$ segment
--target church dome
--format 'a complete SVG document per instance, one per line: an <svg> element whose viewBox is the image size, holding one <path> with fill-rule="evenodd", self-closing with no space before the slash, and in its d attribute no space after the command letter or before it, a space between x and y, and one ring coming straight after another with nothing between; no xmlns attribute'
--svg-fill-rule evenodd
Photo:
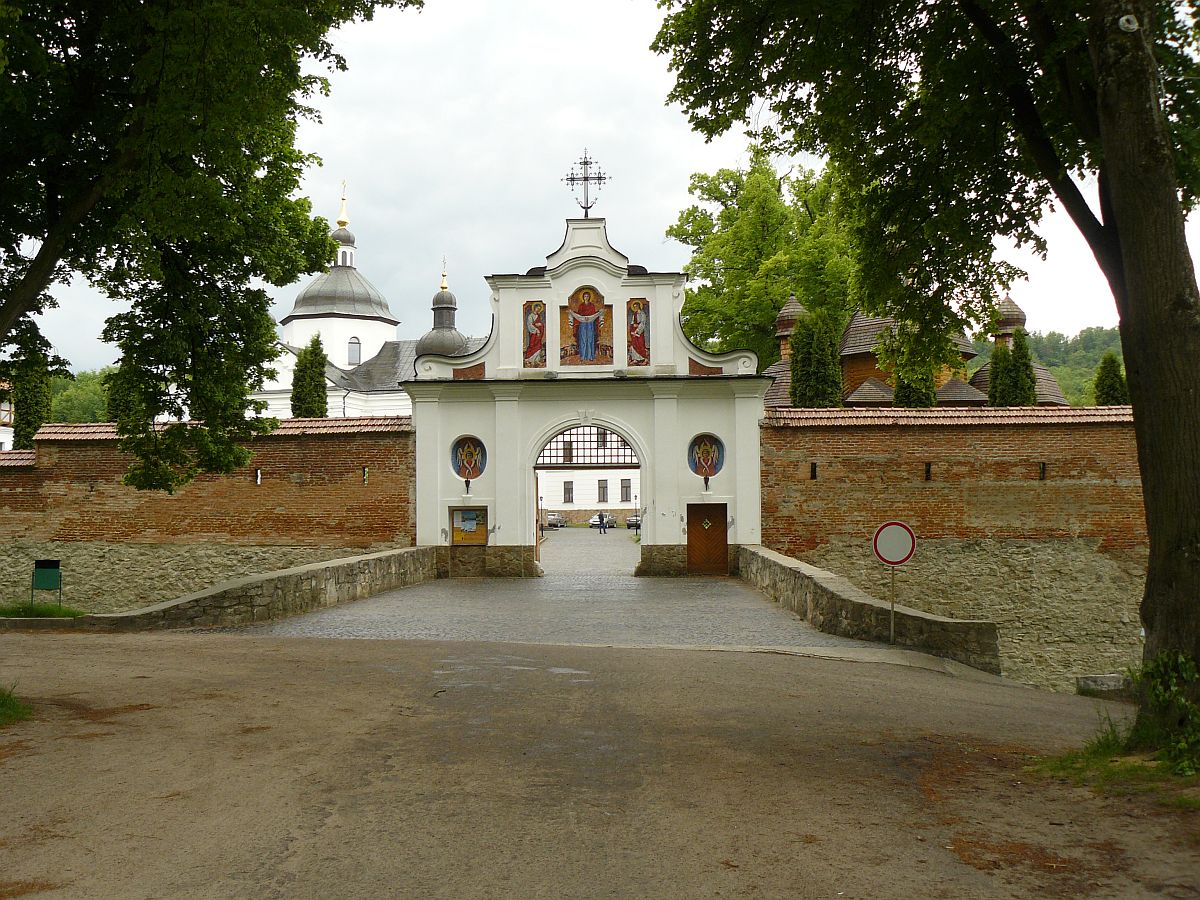
<svg viewBox="0 0 1200 900"><path fill-rule="evenodd" d="M457 303L455 295L449 291L445 272L443 272L440 290L434 295L431 307L433 314L433 328L420 338L416 346L416 355L433 354L448 356L461 355L467 348L467 338L456 329L455 320Z"/></svg>
<svg viewBox="0 0 1200 900"><path fill-rule="evenodd" d="M297 318L310 318L345 317L377 320L394 326L400 322L392 313L385 298L355 267L355 237L347 228L345 198L337 221L338 227L330 236L339 244L334 263L327 272L319 274L298 294L292 310L280 323L284 325Z"/></svg>
<svg viewBox="0 0 1200 900"><path fill-rule="evenodd" d="M804 306L797 300L793 291L776 317L776 338L790 337L798 320L807 313Z"/></svg>

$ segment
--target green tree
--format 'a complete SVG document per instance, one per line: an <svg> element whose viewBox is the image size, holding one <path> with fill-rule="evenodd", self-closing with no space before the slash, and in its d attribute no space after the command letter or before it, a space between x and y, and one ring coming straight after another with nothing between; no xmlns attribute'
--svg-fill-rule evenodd
<svg viewBox="0 0 1200 900"><path fill-rule="evenodd" d="M43 424L50 420L51 404L50 374L45 356L41 354L33 354L18 362L13 371L14 378L11 390L13 409L13 449L33 449L36 432Z"/></svg>
<svg viewBox="0 0 1200 900"><path fill-rule="evenodd" d="M1200 444L1195 438L1200 402L1194 383L1195 360L1200 358L1200 295L1184 231L1184 213L1200 192L1200 93L1194 87L1200 40L1195 4L1141 0L1058 0L1054 3L981 0L929 3L912 0L812 0L803 4L725 0L666 0L670 9L654 46L670 56L678 80L670 98L682 102L697 129L711 137L766 110L777 136L796 148L830 155L853 211L862 294L880 309L932 329L954 317L966 332L987 321L995 300L995 285L1009 286L1017 271L993 256L996 236L1044 251L1036 227L1051 200L1067 212L1088 244L1116 299L1134 415L1149 538L1149 566L1141 613L1146 630L1145 659L1174 648L1200 659ZM1099 214L1079 187L1086 182L1097 186Z"/></svg>
<svg viewBox="0 0 1200 900"><path fill-rule="evenodd" d="M28 0L16 16L0 15L0 122L5 123L0 160L0 352L33 323L33 315L52 303L47 289L77 273L131 309L110 319L104 335L122 349L121 384L138 398L117 422L122 447L139 458L126 479L137 486L171 489L199 471L227 471L249 459L239 443L269 428L248 396L264 382L274 351L274 328L265 291L249 287L255 279L282 286L326 265L335 252L325 221L311 217L309 201L296 195L302 170L314 160L294 147L298 120L316 116L307 99L329 87L319 68L345 68L329 39L330 30L355 19L370 18L375 7L419 5L419 0L237 0L217 5L189 0L150 0L135 5ZM186 419L194 423L170 426L170 437L152 426L155 418Z"/></svg>
<svg viewBox="0 0 1200 900"><path fill-rule="evenodd" d="M1018 329L1013 336L1009 373L1009 380L1012 402L1000 405L1017 406L1033 406L1037 404L1037 390L1036 377L1026 336L1024 330Z"/></svg>
<svg viewBox="0 0 1200 900"><path fill-rule="evenodd" d="M666 233L694 250L684 269L697 283L688 288L682 313L685 332L698 345L715 350L750 349L757 353L761 369L780 359L775 332L775 317L792 291L807 309L846 308L853 270L846 228L837 216L835 176L829 171L819 176L805 170L796 175L779 176L766 153L753 147L747 170L721 169L715 175L693 174L689 191L700 202L681 212L677 221Z"/></svg>
<svg viewBox="0 0 1200 900"><path fill-rule="evenodd" d="M896 407L923 408L935 407L937 400L935 378L931 368L925 367L896 372L895 378L896 383L893 402Z"/></svg>
<svg viewBox="0 0 1200 900"><path fill-rule="evenodd" d="M1108 350L1103 357L1097 370L1094 385L1094 393L1096 405L1105 406L1129 404L1129 391L1121 367L1120 360L1114 352Z"/></svg>
<svg viewBox="0 0 1200 900"><path fill-rule="evenodd" d="M1000 344L995 347L991 355L990 368L988 375L988 397L989 405L999 407L1014 405L1010 401L1014 393L1012 373L1013 366L1011 350L1007 344Z"/></svg>
<svg viewBox="0 0 1200 900"><path fill-rule="evenodd" d="M792 373L790 395L792 406L802 408L841 407L843 388L839 347L845 320L831 309L818 309L802 315L796 323L790 340L791 352L790 360Z"/></svg>
<svg viewBox="0 0 1200 900"><path fill-rule="evenodd" d="M308 345L300 350L297 356L293 374L291 396L291 412L294 417L307 418L323 418L328 415L325 371L328 360L320 339L319 335L314 335Z"/></svg>
<svg viewBox="0 0 1200 900"><path fill-rule="evenodd" d="M51 379L52 400L51 417L54 422L76 423L99 422L107 421L107 392L103 378L113 367L98 370L80 372L72 376L56 376Z"/></svg>

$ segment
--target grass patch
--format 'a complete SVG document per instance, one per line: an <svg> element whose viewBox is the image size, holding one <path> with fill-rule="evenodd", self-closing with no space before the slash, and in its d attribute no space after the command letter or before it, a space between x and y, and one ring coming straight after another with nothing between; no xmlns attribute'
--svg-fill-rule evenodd
<svg viewBox="0 0 1200 900"><path fill-rule="evenodd" d="M28 718L32 712L32 707L22 702L15 696L13 688L0 688L0 727Z"/></svg>
<svg viewBox="0 0 1200 900"><path fill-rule="evenodd" d="M1139 740L1132 727L1124 727L1107 718L1102 723L1098 733L1079 750L1053 757L1042 758L1031 766L1033 771L1090 787L1098 793L1119 796L1145 796L1164 806L1183 811L1200 811L1200 776L1179 774L1173 762L1160 750L1136 750Z"/></svg>
<svg viewBox="0 0 1200 900"><path fill-rule="evenodd" d="M72 618L85 615L85 612L74 608L53 603L37 602L17 602L13 603L0 604L0 617L33 618Z"/></svg>

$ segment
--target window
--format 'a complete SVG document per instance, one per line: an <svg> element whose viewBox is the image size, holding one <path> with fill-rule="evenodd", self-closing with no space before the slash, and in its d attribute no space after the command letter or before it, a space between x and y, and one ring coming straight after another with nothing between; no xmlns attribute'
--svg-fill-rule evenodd
<svg viewBox="0 0 1200 900"><path fill-rule="evenodd" d="M631 479L623 478L620 483L620 487L621 495L620 499L622 503L626 503L631 502Z"/></svg>
<svg viewBox="0 0 1200 900"><path fill-rule="evenodd" d="M563 484L563 503L573 503L573 481L565 481Z"/></svg>
<svg viewBox="0 0 1200 900"><path fill-rule="evenodd" d="M573 447L572 442L568 440L564 440L562 443L562 463L569 463L573 462Z"/></svg>
<svg viewBox="0 0 1200 900"><path fill-rule="evenodd" d="M598 480L598 502L603 503L607 503L609 499L608 496L608 482L605 478Z"/></svg>
<svg viewBox="0 0 1200 900"><path fill-rule="evenodd" d="M597 448L605 448L607 445L607 437L608 433L602 429L597 429Z"/></svg>
<svg viewBox="0 0 1200 900"><path fill-rule="evenodd" d="M348 364L351 366L358 366L361 362L361 342L357 337L353 337L349 340L348 351Z"/></svg>

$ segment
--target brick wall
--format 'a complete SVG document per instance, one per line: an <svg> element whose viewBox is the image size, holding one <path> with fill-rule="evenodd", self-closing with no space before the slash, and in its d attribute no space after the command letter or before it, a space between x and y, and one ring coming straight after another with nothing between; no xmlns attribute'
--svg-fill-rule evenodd
<svg viewBox="0 0 1200 900"><path fill-rule="evenodd" d="M782 410L768 414L762 429L762 520L764 545L791 556L838 538L868 539L877 525L894 518L911 523L920 538L1096 538L1102 550L1136 549L1146 544L1145 523L1132 422L1127 408L1058 410L1042 408L1018 410Z"/></svg>
<svg viewBox="0 0 1200 900"><path fill-rule="evenodd" d="M109 426L51 426L38 435L34 465L0 465L0 541L53 542L101 541L111 543L172 544L204 542L260 546L363 548L379 545L410 546L415 542L414 501L414 436L407 418L318 420L319 425L288 419L276 433L253 441L250 465L228 476L203 476L173 495L132 489L120 483L130 459L118 452ZM261 483L256 483L256 470L261 470Z"/></svg>

